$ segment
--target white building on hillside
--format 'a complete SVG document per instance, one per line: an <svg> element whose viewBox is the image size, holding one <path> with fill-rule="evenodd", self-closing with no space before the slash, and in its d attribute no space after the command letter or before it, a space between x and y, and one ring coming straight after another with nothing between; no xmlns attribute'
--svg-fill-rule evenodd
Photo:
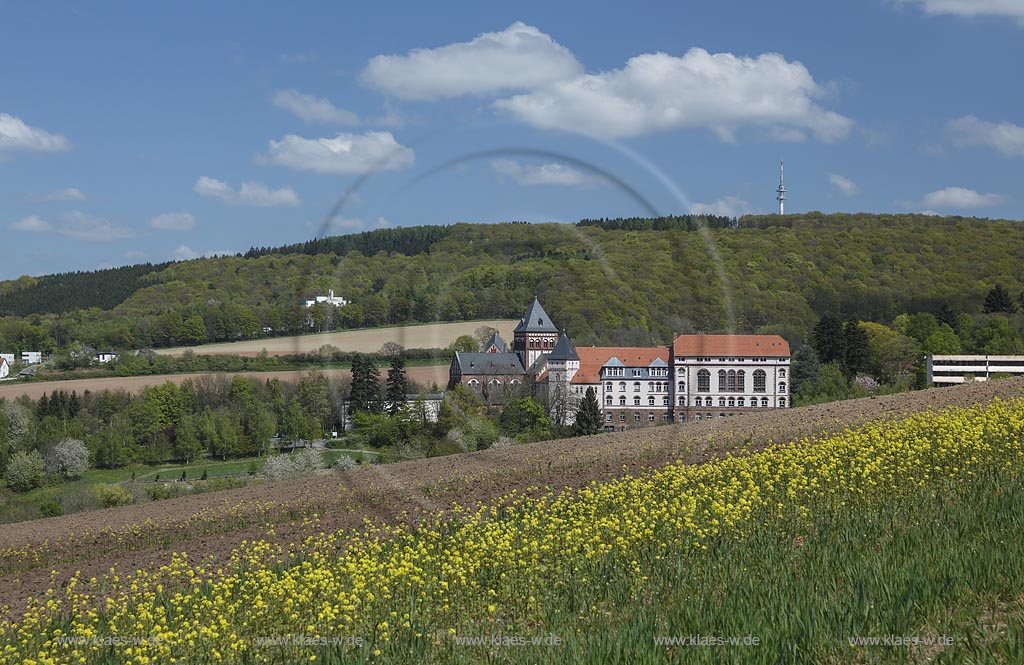
<svg viewBox="0 0 1024 665"><path fill-rule="evenodd" d="M21 360L22 364L38 364L42 362L42 353L38 351L26 351L21 353Z"/></svg>
<svg viewBox="0 0 1024 665"><path fill-rule="evenodd" d="M318 295L312 300L303 301L303 305L308 308L320 304L325 304L337 307L344 306L350 303L342 297L336 297L333 290L329 290L329 295L325 296Z"/></svg>

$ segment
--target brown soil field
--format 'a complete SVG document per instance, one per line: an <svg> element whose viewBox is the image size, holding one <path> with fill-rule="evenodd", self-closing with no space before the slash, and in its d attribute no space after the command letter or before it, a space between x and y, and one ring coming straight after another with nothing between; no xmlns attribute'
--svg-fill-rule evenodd
<svg viewBox="0 0 1024 665"><path fill-rule="evenodd" d="M196 380L202 377L221 376L243 376L260 380L271 378L277 378L283 382L296 382L310 370L287 370L285 371L225 373L192 373L87 379L59 381L43 381L27 383L14 381L0 383L0 398L13 399L24 394L35 400L55 390L76 391L80 394L87 390L95 392L107 389L113 390L122 389L135 393L148 386L162 384L169 381L179 385L187 379ZM443 388L447 384L449 373L449 365L438 365L434 366L410 366L406 368L407 378L427 387L435 383ZM326 369L322 372L329 377L350 377L350 371L346 369ZM387 370L381 370L382 377Z"/></svg>
<svg viewBox="0 0 1024 665"><path fill-rule="evenodd" d="M376 352L387 342L396 342L406 348L445 348L460 335L472 335L481 326L495 327L506 341L511 342L513 329L519 320L483 320L466 322L426 324L400 327L365 329L288 337L271 338L156 350L159 354L180 355L188 348L198 355L225 354L247 356L256 356L265 348L270 356L314 352L326 344L332 345L343 351L367 353Z"/></svg>
<svg viewBox="0 0 1024 665"><path fill-rule="evenodd" d="M728 454L747 454L767 446L840 430L873 420L898 417L924 411L1024 396L1024 377L996 381L751 414L745 416L531 444L364 468L291 481L251 485L240 489L8 525L0 531L0 551L7 547L35 552L36 560L9 561L0 580L0 606L8 604L16 610L28 596L38 595L51 585L51 573L59 583L79 571L86 578L105 575L112 566L123 576L137 569L151 569L169 562L173 552L187 552L188 561L223 561L244 540L265 539L283 544L301 541L310 532L358 528L364 518L380 521L411 521L461 505L495 502L515 491L520 496L547 486L564 489L638 473L673 462L703 463ZM320 517L319 525L302 527L301 521L316 512Z"/></svg>

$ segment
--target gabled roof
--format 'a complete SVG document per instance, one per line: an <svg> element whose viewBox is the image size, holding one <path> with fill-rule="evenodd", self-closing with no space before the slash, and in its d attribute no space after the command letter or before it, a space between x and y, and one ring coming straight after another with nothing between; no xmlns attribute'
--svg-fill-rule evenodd
<svg viewBox="0 0 1024 665"><path fill-rule="evenodd" d="M553 349L548 355L548 360L559 361L579 361L580 358L574 346L564 331Z"/></svg>
<svg viewBox="0 0 1024 665"><path fill-rule="evenodd" d="M668 363L660 357L656 357L647 367L667 367Z"/></svg>
<svg viewBox="0 0 1024 665"><path fill-rule="evenodd" d="M507 350L506 342L502 339L499 333L496 330L483 346L483 350L485 351L493 346L496 348L498 353L505 353Z"/></svg>
<svg viewBox="0 0 1024 665"><path fill-rule="evenodd" d="M506 353L456 352L455 359L463 375L523 375L525 370L518 355L514 353Z"/></svg>
<svg viewBox="0 0 1024 665"><path fill-rule="evenodd" d="M658 347L580 347L576 349L580 359L580 368L574 377L571 383L586 384L596 384L601 382L600 372L603 366L641 367L650 367L657 359L667 362L669 350L666 346Z"/></svg>
<svg viewBox="0 0 1024 665"><path fill-rule="evenodd" d="M788 342L778 335L680 335L674 340L673 349L675 356L685 357L689 356L700 357L790 357L790 350Z"/></svg>
<svg viewBox="0 0 1024 665"><path fill-rule="evenodd" d="M514 332L558 332L557 328L553 323L539 302L536 296L524 316L514 330Z"/></svg>
<svg viewBox="0 0 1024 665"><path fill-rule="evenodd" d="M546 353L541 353L537 357L527 370L528 373L534 374L540 376L547 369L546 365L550 354Z"/></svg>

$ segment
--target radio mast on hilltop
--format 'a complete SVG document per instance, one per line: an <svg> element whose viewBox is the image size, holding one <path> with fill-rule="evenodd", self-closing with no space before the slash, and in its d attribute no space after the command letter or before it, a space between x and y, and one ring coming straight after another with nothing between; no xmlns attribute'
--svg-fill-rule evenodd
<svg viewBox="0 0 1024 665"><path fill-rule="evenodd" d="M779 206L779 214L784 215L785 190L783 176L783 161L780 159L780 180L777 192L777 199Z"/></svg>

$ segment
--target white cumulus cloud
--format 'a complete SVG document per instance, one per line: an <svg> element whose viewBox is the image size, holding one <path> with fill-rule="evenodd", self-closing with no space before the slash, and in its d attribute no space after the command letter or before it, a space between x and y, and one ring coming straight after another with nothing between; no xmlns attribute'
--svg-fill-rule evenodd
<svg viewBox="0 0 1024 665"><path fill-rule="evenodd" d="M752 210L748 202L735 196L726 196L707 203L695 202L690 205L689 214L701 214L731 217L739 217L751 213Z"/></svg>
<svg viewBox="0 0 1024 665"><path fill-rule="evenodd" d="M767 129L777 138L788 141L797 140L804 130L813 133L818 139L829 143L846 137L853 126L852 120L820 106L815 100L826 93L800 62L790 62L777 53L766 53L756 57L742 57L727 53L712 54L701 48L693 48L679 58L665 53L641 54L630 59L622 69L560 80L526 93L498 100L492 106L536 127L572 131L608 138L622 138L681 128L709 128L725 141L733 141L736 129L750 125Z"/></svg>
<svg viewBox="0 0 1024 665"><path fill-rule="evenodd" d="M531 88L578 75L583 68L570 51L536 28L517 21L502 32L483 33L468 42L456 43L430 49L416 49L405 55L380 55L372 58L359 77L364 84L398 98L421 100L429 100L473 94L484 94Z"/></svg>
<svg viewBox="0 0 1024 665"><path fill-rule="evenodd" d="M198 195L219 199L230 205L235 205L261 207L297 207L302 203L295 191L290 187L272 190L259 183L253 182L243 182L237 191L226 183L207 176L201 176L196 182L193 188Z"/></svg>
<svg viewBox="0 0 1024 665"><path fill-rule="evenodd" d="M40 203L64 201L83 201L87 199L86 195L80 190L72 187L59 189L48 192L34 192L26 195L26 200L32 203Z"/></svg>
<svg viewBox="0 0 1024 665"><path fill-rule="evenodd" d="M193 215L187 212L167 212L154 217L148 221L148 225L152 228L162 230L169 230L173 231L186 230L194 228L196 221Z"/></svg>
<svg viewBox="0 0 1024 665"><path fill-rule="evenodd" d="M491 161L491 167L497 173L510 178L521 185L549 185L582 187L590 186L599 182L600 178L582 172L576 169L557 162L538 165L522 165L517 160L503 159Z"/></svg>
<svg viewBox="0 0 1024 665"><path fill-rule="evenodd" d="M131 238L137 235L133 229L126 227L114 225L108 220L90 215L81 211L76 210L63 214L58 223L53 223L35 216L26 217L9 225L8 228L15 231L55 234L86 242L107 242Z"/></svg>
<svg viewBox="0 0 1024 665"><path fill-rule="evenodd" d="M54 229L50 223L36 216L29 216L8 225L9 230L29 232L50 232Z"/></svg>
<svg viewBox="0 0 1024 665"><path fill-rule="evenodd" d="M5 113L0 113L0 159L9 153L18 152L59 152L71 150L72 143L63 135L51 133L41 129L29 126L19 118Z"/></svg>
<svg viewBox="0 0 1024 665"><path fill-rule="evenodd" d="M829 172L828 179L830 187L847 196L852 196L857 194L861 191L859 186L853 180L838 174Z"/></svg>
<svg viewBox="0 0 1024 665"><path fill-rule="evenodd" d="M1024 26L1024 1L1020 0L895 0L895 4L900 6L911 5L918 6L928 15L950 15L966 17L982 17L986 16L1015 18Z"/></svg>
<svg viewBox="0 0 1024 665"><path fill-rule="evenodd" d="M182 244L173 252L172 256L175 260L184 261L199 258L200 254L187 245Z"/></svg>
<svg viewBox="0 0 1024 665"><path fill-rule="evenodd" d="M358 115L351 111L335 107L331 102L326 99L307 94L300 93L294 89L276 91L272 98L273 105L277 107L288 111L308 123L347 124L355 124L359 122Z"/></svg>
<svg viewBox="0 0 1024 665"><path fill-rule="evenodd" d="M931 192L924 196L921 203L922 207L932 209L943 209L956 208L960 209L995 206L1005 202L1007 197L999 194L987 193L980 193L971 189L960 187L948 187L943 189Z"/></svg>
<svg viewBox="0 0 1024 665"><path fill-rule="evenodd" d="M969 115L950 121L946 126L946 133L954 145L958 147L981 146L991 148L1007 157L1024 157L1024 127L1007 122L995 123L981 120L975 116Z"/></svg>
<svg viewBox="0 0 1024 665"><path fill-rule="evenodd" d="M390 132L371 131L362 134L340 133L336 137L311 139L289 134L280 141L270 141L267 154L256 157L258 162L275 164L302 171L310 171L327 174L358 174L376 170L396 170L414 164L414 150L398 143Z"/></svg>

